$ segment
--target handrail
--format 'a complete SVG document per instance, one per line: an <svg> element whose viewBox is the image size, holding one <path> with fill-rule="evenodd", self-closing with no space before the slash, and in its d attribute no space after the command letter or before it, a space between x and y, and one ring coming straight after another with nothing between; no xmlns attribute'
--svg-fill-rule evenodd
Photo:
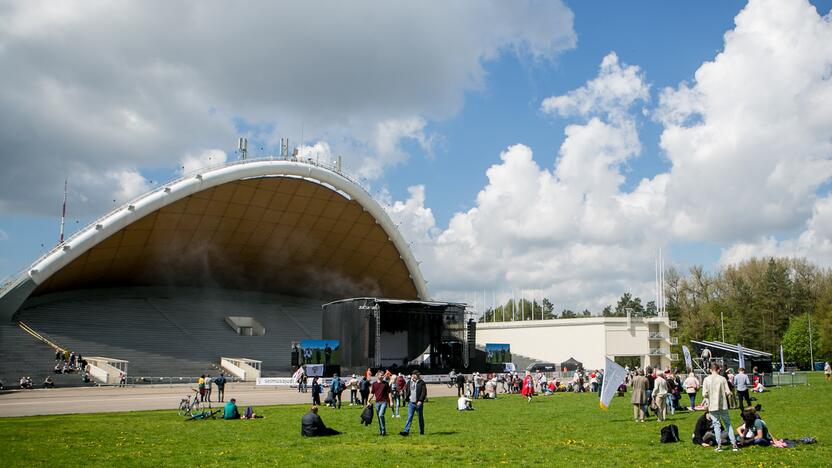
<svg viewBox="0 0 832 468"><path fill-rule="evenodd" d="M29 326L23 322L18 322L18 326L33 337L57 350L59 350L62 352L66 352L66 349L56 344L33 329Z"/></svg>
<svg viewBox="0 0 832 468"><path fill-rule="evenodd" d="M372 197L371 191L356 178L346 173L335 164L326 164L314 159L291 156L265 156L259 158L243 159L235 160L209 166L205 166L183 174L155 187L134 199L129 200L123 204L109 211L70 236L60 243L49 249L26 267L11 275L4 278L0 287L0 296L25 273L26 273L31 265L35 265L62 248L85 232L94 229L97 224L114 214L125 209L131 205L171 186L182 181L204 172L249 163L269 161L285 161L302 163L326 169L339 175L360 188L366 193Z"/></svg>

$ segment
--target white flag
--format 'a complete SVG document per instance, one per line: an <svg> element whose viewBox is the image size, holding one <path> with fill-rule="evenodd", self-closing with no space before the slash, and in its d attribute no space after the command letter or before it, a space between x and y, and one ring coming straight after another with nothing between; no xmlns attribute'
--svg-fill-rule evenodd
<svg viewBox="0 0 832 468"><path fill-rule="evenodd" d="M780 348L780 362L781 360L780 367L780 373L784 373L785 371L784 358L783 347L781 343Z"/></svg>
<svg viewBox="0 0 832 468"><path fill-rule="evenodd" d="M687 346L682 346L683 353L685 358L686 368L691 370L692 372L693 370L693 364L690 352Z"/></svg>
<svg viewBox="0 0 832 468"><path fill-rule="evenodd" d="M606 358L606 362L604 376L600 396L600 407L606 410L608 407L619 386L625 381L626 375L625 369L608 358Z"/></svg>
<svg viewBox="0 0 832 468"><path fill-rule="evenodd" d="M745 368L745 359L744 357L743 348L741 344L737 344L738 352L738 367L741 368Z"/></svg>

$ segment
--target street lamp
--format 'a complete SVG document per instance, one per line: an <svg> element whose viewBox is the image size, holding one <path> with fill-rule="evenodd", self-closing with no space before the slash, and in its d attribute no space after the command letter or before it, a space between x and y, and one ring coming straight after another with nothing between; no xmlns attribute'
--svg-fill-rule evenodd
<svg viewBox="0 0 832 468"><path fill-rule="evenodd" d="M812 327L811 324L811 315L810 311L807 311L808 321L810 345L810 372L814 370L813 347Z"/></svg>

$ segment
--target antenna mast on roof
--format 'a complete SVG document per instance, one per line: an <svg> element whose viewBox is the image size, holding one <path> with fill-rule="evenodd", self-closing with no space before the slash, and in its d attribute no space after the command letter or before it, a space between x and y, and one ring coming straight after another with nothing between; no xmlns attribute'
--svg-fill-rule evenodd
<svg viewBox="0 0 832 468"><path fill-rule="evenodd" d="M281 143L280 156L286 158L288 158L289 154L289 139L287 138L281 138Z"/></svg>
<svg viewBox="0 0 832 468"><path fill-rule="evenodd" d="M62 244L64 241L64 236L65 218L66 214L67 194L67 178L65 177L64 193L63 200L61 220L60 227L60 235L59 244Z"/></svg>
<svg viewBox="0 0 832 468"><path fill-rule="evenodd" d="M240 137L238 141L238 149L240 152L240 159L244 160L247 159L247 138L245 137Z"/></svg>

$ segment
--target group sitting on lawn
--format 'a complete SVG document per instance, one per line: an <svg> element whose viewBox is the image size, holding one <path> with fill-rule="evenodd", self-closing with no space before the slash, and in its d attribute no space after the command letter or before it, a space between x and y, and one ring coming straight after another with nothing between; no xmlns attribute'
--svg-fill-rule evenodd
<svg viewBox="0 0 832 468"><path fill-rule="evenodd" d="M264 416L259 416L254 412L252 407L250 406L246 408L245 412L241 415L236 404L236 400L237 399L233 398L225 404L223 411L223 419L229 420L240 419L260 419Z"/></svg>

